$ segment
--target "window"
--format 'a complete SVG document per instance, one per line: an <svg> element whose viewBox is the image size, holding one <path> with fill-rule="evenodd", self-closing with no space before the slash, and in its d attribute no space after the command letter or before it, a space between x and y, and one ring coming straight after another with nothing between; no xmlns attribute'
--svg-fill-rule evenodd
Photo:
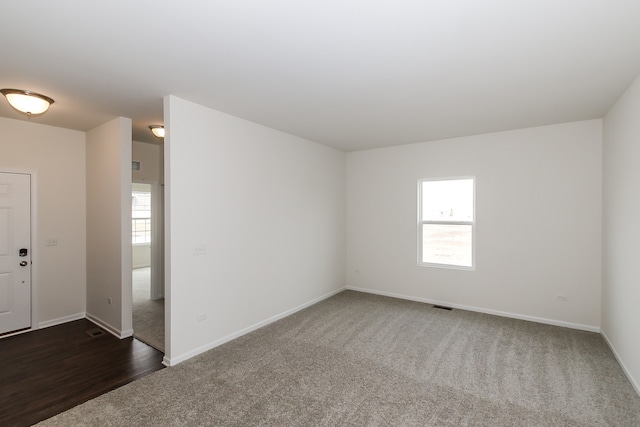
<svg viewBox="0 0 640 427"><path fill-rule="evenodd" d="M418 232L419 252L419 265L425 265L469 269L473 269L474 265L473 243L474 229L474 193L475 187L473 178L454 178L456 179L423 180L419 182L419 228Z"/></svg>
<svg viewBox="0 0 640 427"><path fill-rule="evenodd" d="M151 242L151 192L132 191L132 244L147 244Z"/></svg>

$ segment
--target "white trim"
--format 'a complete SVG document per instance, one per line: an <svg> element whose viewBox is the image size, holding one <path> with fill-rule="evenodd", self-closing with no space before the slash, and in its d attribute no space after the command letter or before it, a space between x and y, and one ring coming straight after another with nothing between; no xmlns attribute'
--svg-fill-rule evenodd
<svg viewBox="0 0 640 427"><path fill-rule="evenodd" d="M71 315L65 316L58 318L46 321L39 323L38 328L41 329L50 327L86 318L86 312L82 312Z"/></svg>
<svg viewBox="0 0 640 427"><path fill-rule="evenodd" d="M166 352L164 358L163 356L162 364L166 367L172 367L170 359L166 356Z"/></svg>
<svg viewBox="0 0 640 427"><path fill-rule="evenodd" d="M88 320L100 327L106 330L117 338L122 339L127 338L133 336L133 329L125 330L126 331L121 331L109 324L88 313L86 315L87 320Z"/></svg>
<svg viewBox="0 0 640 427"><path fill-rule="evenodd" d="M601 334L604 340L612 352L618 363L621 366L622 370L634 389L636 393L640 396L640 385L635 379L632 375L630 371L622 360L604 331L601 330L600 334Z"/></svg>
<svg viewBox="0 0 640 427"><path fill-rule="evenodd" d="M343 287L322 296L316 298L308 302L257 323L209 343L181 355L169 358L165 355L162 363L166 366L174 366L184 361L235 339L288 316L335 295L347 289Z"/></svg>
<svg viewBox="0 0 640 427"><path fill-rule="evenodd" d="M446 302L400 294L350 286L345 289L361 292L373 294L407 300L425 303L445 306L458 309L482 313L504 317L528 321L545 324L592 332L600 333L601 331L599 327L543 318L483 308Z"/></svg>
<svg viewBox="0 0 640 427"><path fill-rule="evenodd" d="M31 332L37 329L35 328L29 328L21 330L20 330L13 332L7 333L1 336L0 335L0 340L10 337L27 333Z"/></svg>
<svg viewBox="0 0 640 427"><path fill-rule="evenodd" d="M32 240L31 251L31 319L32 329L36 329L35 325L39 325L38 306L38 290L37 288L39 267L38 236L38 218L37 214L38 210L37 183L37 171L31 171L31 213L30 213L32 225L31 226L31 238Z"/></svg>

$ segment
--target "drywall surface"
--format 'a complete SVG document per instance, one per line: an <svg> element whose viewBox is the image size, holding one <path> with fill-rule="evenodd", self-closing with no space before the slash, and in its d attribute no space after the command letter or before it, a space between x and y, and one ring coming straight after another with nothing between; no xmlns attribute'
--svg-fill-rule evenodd
<svg viewBox="0 0 640 427"><path fill-rule="evenodd" d="M131 305L131 274L132 266L131 243L131 120L120 117L87 132L87 147L86 151L87 175L87 315L118 336L126 336L132 334Z"/></svg>
<svg viewBox="0 0 640 427"><path fill-rule="evenodd" d="M603 183L603 282L602 305L602 330L639 394L640 392L640 312L637 305L640 300L640 264L638 260L638 241L640 237L640 156L640 76L635 81L604 118Z"/></svg>
<svg viewBox="0 0 640 427"><path fill-rule="evenodd" d="M593 330L600 327L601 261L601 198L602 120L593 120L356 152L347 153L347 221L348 286L368 291L448 304L499 314ZM472 176L476 179L475 271L469 271L421 266L417 265L417 188L419 179Z"/></svg>
<svg viewBox="0 0 640 427"><path fill-rule="evenodd" d="M162 162L163 146L160 144L152 144L133 141L132 144L132 161L140 162L140 170L132 170L132 178L134 182L149 182L162 183Z"/></svg>
<svg viewBox="0 0 640 427"><path fill-rule="evenodd" d="M170 333L167 355L173 362L189 357L251 327L345 287L345 153L174 97L165 97L165 122L168 134L165 145L167 276L167 305Z"/></svg>
<svg viewBox="0 0 640 427"><path fill-rule="evenodd" d="M37 297L33 302L37 312L37 322L41 325L51 325L84 316L86 275L85 258L86 241L85 218L86 197L85 192L85 133L19 120L0 118L0 169L35 173L36 186L35 227L36 235L31 237L35 256L33 268ZM47 246L48 238L56 238L57 246Z"/></svg>
<svg viewBox="0 0 640 427"><path fill-rule="evenodd" d="M139 244L135 245L132 245L132 269L150 267L151 263L151 255L150 244Z"/></svg>

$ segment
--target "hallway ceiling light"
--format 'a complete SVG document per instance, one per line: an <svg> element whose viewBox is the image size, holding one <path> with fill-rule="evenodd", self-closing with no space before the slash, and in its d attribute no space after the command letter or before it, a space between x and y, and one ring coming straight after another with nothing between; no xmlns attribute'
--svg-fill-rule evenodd
<svg viewBox="0 0 640 427"><path fill-rule="evenodd" d="M28 90L12 89L1 89L0 92L4 95L11 106L18 111L26 114L30 116L40 115L47 111L50 105L54 103L54 100L46 96Z"/></svg>
<svg viewBox="0 0 640 427"><path fill-rule="evenodd" d="M153 134L158 138L163 139L165 136L165 131L164 126L160 125L151 125L149 127Z"/></svg>

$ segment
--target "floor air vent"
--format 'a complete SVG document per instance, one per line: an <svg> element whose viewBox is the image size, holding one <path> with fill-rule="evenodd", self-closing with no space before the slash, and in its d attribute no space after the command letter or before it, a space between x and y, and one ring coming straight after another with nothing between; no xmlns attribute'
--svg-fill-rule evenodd
<svg viewBox="0 0 640 427"><path fill-rule="evenodd" d="M434 308L445 310L451 311L453 309L450 307L448 307L440 305L433 305Z"/></svg>
<svg viewBox="0 0 640 427"><path fill-rule="evenodd" d="M91 337L96 337L104 335L105 333L102 329L98 328L92 328L94 329L87 330L86 333Z"/></svg>

